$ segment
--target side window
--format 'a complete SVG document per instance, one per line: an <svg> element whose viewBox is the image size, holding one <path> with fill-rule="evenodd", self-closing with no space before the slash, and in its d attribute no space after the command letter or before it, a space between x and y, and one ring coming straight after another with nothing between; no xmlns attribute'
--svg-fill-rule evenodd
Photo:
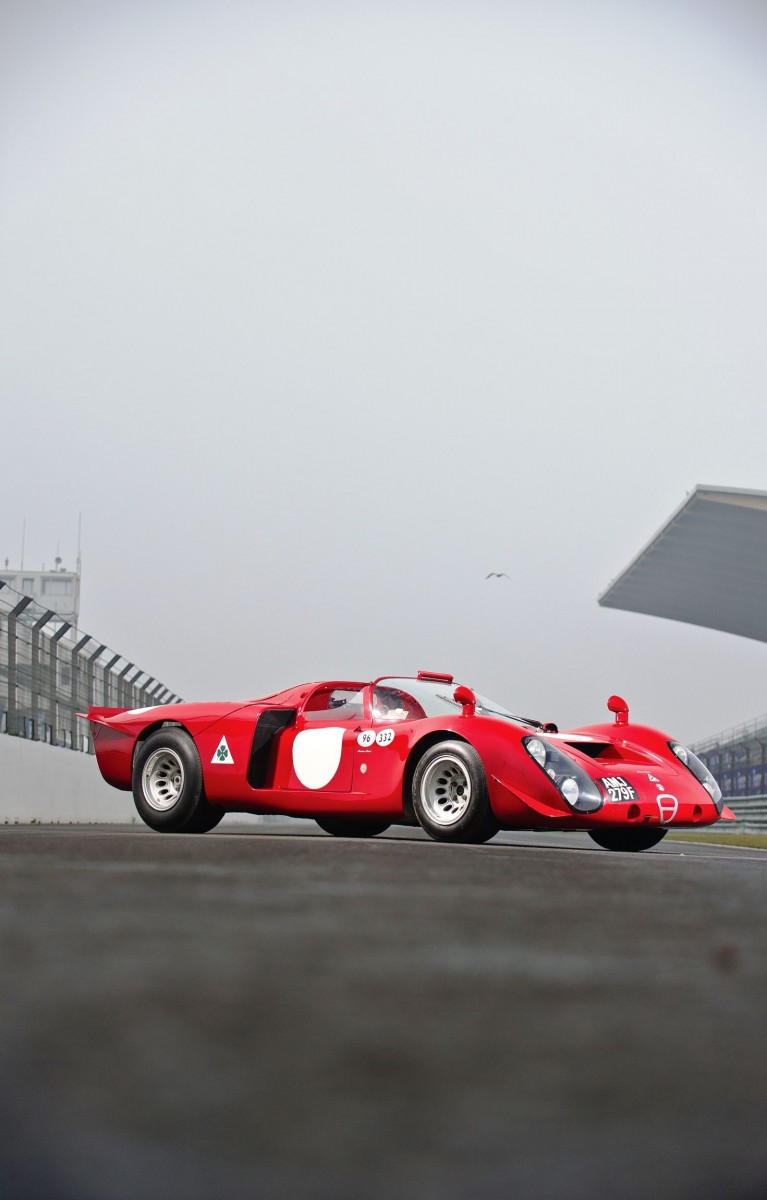
<svg viewBox="0 0 767 1200"><path fill-rule="evenodd" d="M303 712L305 720L339 721L357 719L361 719L363 715L363 689L354 687L331 686L326 688L321 688L310 697Z"/></svg>
<svg viewBox="0 0 767 1200"><path fill-rule="evenodd" d="M373 716L375 720L395 721L400 720L418 720L425 718L425 712L419 703L410 695L402 690L388 687L375 687L373 695Z"/></svg>

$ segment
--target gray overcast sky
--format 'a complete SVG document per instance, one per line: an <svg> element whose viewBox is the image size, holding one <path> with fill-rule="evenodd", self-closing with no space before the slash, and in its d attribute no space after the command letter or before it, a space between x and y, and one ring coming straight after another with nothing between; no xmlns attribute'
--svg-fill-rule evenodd
<svg viewBox="0 0 767 1200"><path fill-rule="evenodd" d="M731 0L331 3L186 0L4 0L0 57L0 276L3 476L0 557L17 566L26 516L26 566L75 561L78 512L83 520L82 626L189 698L248 697L310 678L446 669L520 711L571 726L603 718L610 691L626 694L635 717L690 740L767 711L767 645L657 619L597 608L597 597L696 483L767 488L767 26L764 5Z"/></svg>

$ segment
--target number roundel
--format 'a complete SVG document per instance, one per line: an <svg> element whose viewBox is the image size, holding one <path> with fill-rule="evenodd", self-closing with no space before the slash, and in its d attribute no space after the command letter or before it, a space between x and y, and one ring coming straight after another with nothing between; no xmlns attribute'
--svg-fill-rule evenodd
<svg viewBox="0 0 767 1200"><path fill-rule="evenodd" d="M379 746L388 746L393 742L395 734L394 729L390 728L387 728L377 731L370 729L361 731L357 737L357 744L363 748L368 748L376 744Z"/></svg>

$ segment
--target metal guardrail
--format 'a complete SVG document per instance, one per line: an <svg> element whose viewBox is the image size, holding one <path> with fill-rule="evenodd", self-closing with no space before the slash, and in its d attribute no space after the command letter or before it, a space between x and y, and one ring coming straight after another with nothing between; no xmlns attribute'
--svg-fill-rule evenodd
<svg viewBox="0 0 767 1200"><path fill-rule="evenodd" d="M730 807L737 817L736 824L727 823L728 828L733 832L752 833L767 833L767 796L759 796L757 797L736 797L726 800L726 804Z"/></svg>
<svg viewBox="0 0 767 1200"><path fill-rule="evenodd" d="M51 610L0 582L0 734L22 737L92 754L89 723L76 715L92 706L136 708L175 702L181 699L154 677L91 636L82 632Z"/></svg>
<svg viewBox="0 0 767 1200"><path fill-rule="evenodd" d="M767 737L767 713L750 721L729 728L721 732L690 744L695 754L705 753L714 749L723 749Z"/></svg>

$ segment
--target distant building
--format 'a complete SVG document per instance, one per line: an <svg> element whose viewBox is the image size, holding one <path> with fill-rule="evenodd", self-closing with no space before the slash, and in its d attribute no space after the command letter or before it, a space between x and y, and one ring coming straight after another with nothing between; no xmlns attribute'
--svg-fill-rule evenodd
<svg viewBox="0 0 767 1200"><path fill-rule="evenodd" d="M0 584L4 584L21 594L31 598L44 609L51 611L63 620L75 627L79 627L80 574L76 571L68 571L58 566L53 570L48 571L18 570L9 569L6 561L6 567L0 571Z"/></svg>
<svg viewBox="0 0 767 1200"><path fill-rule="evenodd" d="M726 799L737 797L759 797L767 795L767 714L699 742L692 747L694 751L706 764L717 779Z"/></svg>

